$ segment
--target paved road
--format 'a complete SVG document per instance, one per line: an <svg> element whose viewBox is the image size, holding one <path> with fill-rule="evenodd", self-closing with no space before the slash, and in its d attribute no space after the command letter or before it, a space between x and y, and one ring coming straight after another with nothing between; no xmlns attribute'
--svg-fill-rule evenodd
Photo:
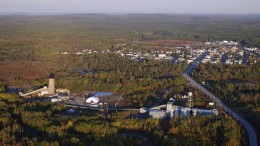
<svg viewBox="0 0 260 146"><path fill-rule="evenodd" d="M243 63L245 65L247 65L248 60L249 56L250 55L246 52L244 52L243 55L244 56Z"/></svg>
<svg viewBox="0 0 260 146"><path fill-rule="evenodd" d="M221 59L221 63L224 64L225 64L226 61L228 56L228 52L227 52L225 53L224 53Z"/></svg>
<svg viewBox="0 0 260 146"><path fill-rule="evenodd" d="M193 62L183 74L184 77L197 88L207 95L222 107L226 113L230 114L233 118L240 122L246 129L248 134L248 138L249 140L250 146L257 146L257 138L254 130L252 126L242 117L238 114L233 111L228 107L218 98L204 87L202 86L194 80L188 75L197 65L199 63L203 60L208 53L209 52L205 52Z"/></svg>
<svg viewBox="0 0 260 146"><path fill-rule="evenodd" d="M177 55L174 55L173 60L172 59L173 63L175 63L179 60L178 59Z"/></svg>
<svg viewBox="0 0 260 146"><path fill-rule="evenodd" d="M192 62L188 68L184 73L189 74L202 60L210 53L206 51L207 52L202 53L202 55L201 55L196 59L193 61L193 64Z"/></svg>

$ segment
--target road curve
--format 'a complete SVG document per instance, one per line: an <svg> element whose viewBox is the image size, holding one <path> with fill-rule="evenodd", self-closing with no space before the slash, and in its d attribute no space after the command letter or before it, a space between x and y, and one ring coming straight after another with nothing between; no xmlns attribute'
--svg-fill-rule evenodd
<svg viewBox="0 0 260 146"><path fill-rule="evenodd" d="M229 114L235 119L239 122L246 128L248 135L249 142L250 146L258 146L257 141L257 137L253 127L242 117L238 114L233 111L228 107L218 98L208 90L204 87L202 86L193 79L188 75L208 54L210 52L204 52L203 54L194 61L182 75L192 84L198 89L207 95L213 100L220 106L224 109L225 112Z"/></svg>

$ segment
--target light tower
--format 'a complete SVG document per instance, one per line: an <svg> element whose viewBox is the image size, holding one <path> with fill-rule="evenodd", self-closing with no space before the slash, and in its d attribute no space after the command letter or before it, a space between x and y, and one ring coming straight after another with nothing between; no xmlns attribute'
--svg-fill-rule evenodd
<svg viewBox="0 0 260 146"><path fill-rule="evenodd" d="M188 92L188 96L189 98L188 99L189 103L189 107L192 108L193 106L193 98L192 100L193 93L192 92Z"/></svg>
<svg viewBox="0 0 260 146"><path fill-rule="evenodd" d="M55 83L54 74L50 74L49 79L48 90L48 94L55 94Z"/></svg>

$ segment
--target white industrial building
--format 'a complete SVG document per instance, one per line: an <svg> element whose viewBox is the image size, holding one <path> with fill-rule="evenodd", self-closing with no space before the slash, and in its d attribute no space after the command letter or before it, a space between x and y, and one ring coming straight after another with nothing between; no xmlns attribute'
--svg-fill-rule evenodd
<svg viewBox="0 0 260 146"><path fill-rule="evenodd" d="M99 102L99 98L95 96L94 96L87 98L86 101L87 104L98 104Z"/></svg>
<svg viewBox="0 0 260 146"><path fill-rule="evenodd" d="M188 116L205 115L218 115L218 113L217 109L209 110L205 109L201 109L186 107L173 105L173 101L171 99L168 103L163 105L151 108L148 110L149 116L149 117L154 118L160 119L168 117L171 118L174 116Z"/></svg>
<svg viewBox="0 0 260 146"><path fill-rule="evenodd" d="M161 59L165 58L167 55L165 54L160 54L157 56Z"/></svg>

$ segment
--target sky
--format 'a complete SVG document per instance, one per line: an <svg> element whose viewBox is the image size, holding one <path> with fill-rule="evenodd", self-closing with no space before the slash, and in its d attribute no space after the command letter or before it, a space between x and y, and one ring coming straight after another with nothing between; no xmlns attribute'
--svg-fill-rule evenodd
<svg viewBox="0 0 260 146"><path fill-rule="evenodd" d="M0 0L0 13L162 13L173 14L177 13L182 14L221 14L260 14L260 0Z"/></svg>

